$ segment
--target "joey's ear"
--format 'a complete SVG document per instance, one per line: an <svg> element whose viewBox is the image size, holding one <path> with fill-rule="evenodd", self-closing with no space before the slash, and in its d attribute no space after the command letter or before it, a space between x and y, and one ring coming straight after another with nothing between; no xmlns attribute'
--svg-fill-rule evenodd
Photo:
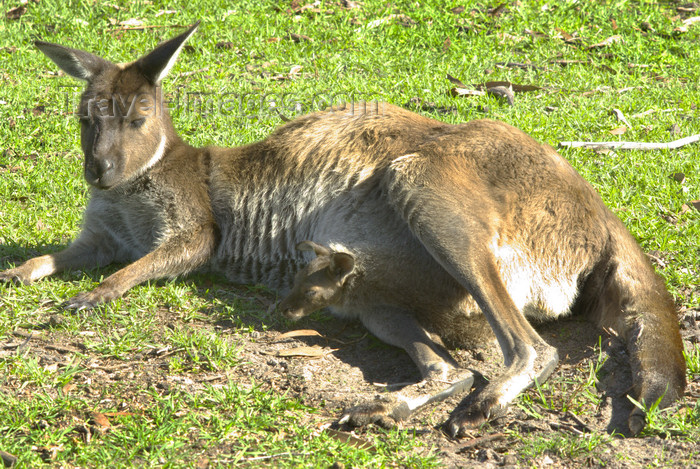
<svg viewBox="0 0 700 469"><path fill-rule="evenodd" d="M331 261L329 267L330 272L339 283L343 284L347 278L353 271L355 267L355 260L354 256L348 253L338 252L334 252L331 256Z"/></svg>
<svg viewBox="0 0 700 469"><path fill-rule="evenodd" d="M156 85L166 76L174 64L186 41L192 36L199 26L200 21L196 21L186 32L159 45L151 52L137 60L136 64L145 77L153 84Z"/></svg>
<svg viewBox="0 0 700 469"><path fill-rule="evenodd" d="M302 251L311 251L315 252L316 256L325 256L330 255L330 250L327 248L311 241L306 240L297 244L296 249Z"/></svg>
<svg viewBox="0 0 700 469"><path fill-rule="evenodd" d="M110 62L90 53L56 44L40 41L35 42L36 47L54 62L66 73L72 77L90 82L94 77L107 68L115 65Z"/></svg>

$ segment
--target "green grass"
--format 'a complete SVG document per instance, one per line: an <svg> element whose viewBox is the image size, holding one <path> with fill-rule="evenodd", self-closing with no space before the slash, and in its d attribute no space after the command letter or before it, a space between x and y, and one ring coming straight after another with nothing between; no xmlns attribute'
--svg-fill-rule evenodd
<svg viewBox="0 0 700 469"><path fill-rule="evenodd" d="M264 137L282 121L271 102L287 117L335 103L342 97L386 100L453 124L483 117L503 120L556 147L560 141L587 140L667 141L699 133L700 24L676 32L681 23L674 2L620 1L509 2L498 16L488 12L500 2L463 1L452 3L366 0L351 10L332 0L303 11L289 2L204 2L44 0L28 3L21 19L7 20L4 12L17 5L4 3L0 25L0 266L5 269L37 254L58 250L77 234L88 188L83 181L78 126L70 103L81 86L58 71L31 43L40 39L88 50L117 62L128 61L200 18L203 22L164 84L170 98L181 105L173 113L176 127L191 144L241 145ZM80 378L95 357L115 363L136 363L149 353L165 353L170 373L194 377L241 366L235 334L253 334L279 323L257 305L200 276L134 287L127 296L90 315L65 315L57 305L77 293L93 287L109 270L68 272L30 286L0 286L0 342L22 341L11 334L21 328L67 344L82 343L70 360L53 365L21 350L0 356L0 448L16 455L23 467L36 467L44 460L68 467L192 467L204 457L213 465L328 466L337 461L352 467L438 465L439 457L406 432L375 432L371 438L375 451L352 448L312 429L316 410L254 385L239 384L169 392L155 386L131 390L128 378L93 387ZM700 212L689 203L700 198L700 147L693 145L674 151L598 153L580 149L560 150L628 227L646 251L657 251L666 264L659 268L681 307L699 308ZM520 405L536 413L552 407L559 411L590 412L598 396L590 381L597 370L582 370L581 383L547 383L527 395ZM490 96L452 97L447 73L469 85L498 80L541 86L541 91L516 94L514 107ZM603 434L583 440L560 438L525 443L522 457L547 452L573 458L607 441ZM679 417L651 411L649 434L697 435L699 409L695 405ZM82 433L94 411L110 414L111 431ZM697 383L700 366L697 346L687 354L690 380ZM611 111L620 108L631 125L622 137L608 132L622 125ZM553 401L549 390L580 389L569 402ZM154 28L118 31L118 23L135 18ZM586 48L617 34L623 39L604 48ZM411 23L398 16L372 27L371 22L395 14L410 16ZM560 30L581 39L579 44L564 43ZM297 65L302 67L292 79L277 79ZM127 403L118 397L126 390L139 398ZM223 322L234 334L220 334L214 326ZM507 67L508 62L530 63L538 68ZM290 41L289 33L310 37L311 41ZM686 174L683 184L670 178L677 171Z"/></svg>

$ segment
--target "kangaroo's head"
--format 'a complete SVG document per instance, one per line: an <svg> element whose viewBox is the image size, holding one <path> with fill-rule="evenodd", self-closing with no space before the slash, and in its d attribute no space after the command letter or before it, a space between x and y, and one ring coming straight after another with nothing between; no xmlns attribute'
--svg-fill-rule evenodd
<svg viewBox="0 0 700 469"><path fill-rule="evenodd" d="M158 46L151 52L133 62L125 64L115 64L90 53L50 43L38 41L34 44L68 75L85 81L87 86L81 97L78 113L81 125L81 144L84 154L84 176L88 183L99 189L110 189L139 176L160 160L169 145L178 139L163 104L160 83L172 67L186 40L194 33L198 26L198 21L184 33Z"/></svg>
<svg viewBox="0 0 700 469"><path fill-rule="evenodd" d="M303 241L296 246L298 250L315 252L317 257L296 274L294 284L289 294L281 301L279 308L286 317L293 320L297 320L322 308L338 304L342 299L343 289L350 275L355 269L355 259L353 255L342 252L335 252L325 247L309 241Z"/></svg>

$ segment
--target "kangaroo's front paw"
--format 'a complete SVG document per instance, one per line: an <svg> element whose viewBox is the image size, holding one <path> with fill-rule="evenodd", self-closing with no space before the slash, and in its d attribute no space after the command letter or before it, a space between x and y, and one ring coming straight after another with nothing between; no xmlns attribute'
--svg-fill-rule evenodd
<svg viewBox="0 0 700 469"><path fill-rule="evenodd" d="M371 424L375 424L383 428L388 429L395 428L397 424L396 420L389 415L391 410L390 406L383 402L374 402L372 403L362 404L348 409L339 420L339 424L347 424L353 427L362 427Z"/></svg>
<svg viewBox="0 0 700 469"><path fill-rule="evenodd" d="M94 309L98 305L111 301L122 296L123 290L114 287L113 285L106 281L90 292L83 292L68 300L63 304L63 308L77 311Z"/></svg>
<svg viewBox="0 0 700 469"><path fill-rule="evenodd" d="M81 293L71 298L62 304L62 308L75 311L77 312L85 310L91 310L103 303L110 300L111 298L106 297L95 290L94 291Z"/></svg>
<svg viewBox="0 0 700 469"><path fill-rule="evenodd" d="M19 273L16 269L12 269L0 272L0 282L19 284L27 285L31 283L31 281L23 275Z"/></svg>

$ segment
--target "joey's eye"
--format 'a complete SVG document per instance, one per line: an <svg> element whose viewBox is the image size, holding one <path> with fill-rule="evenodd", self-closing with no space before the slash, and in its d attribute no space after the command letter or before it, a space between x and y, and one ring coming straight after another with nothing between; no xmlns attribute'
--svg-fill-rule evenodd
<svg viewBox="0 0 700 469"><path fill-rule="evenodd" d="M130 126L133 128L139 128L144 124L146 119L144 118L138 118L140 119L136 119L130 122Z"/></svg>
<svg viewBox="0 0 700 469"><path fill-rule="evenodd" d="M318 292L315 290L314 289L310 289L305 292L305 294L308 299L312 299L315 298Z"/></svg>

